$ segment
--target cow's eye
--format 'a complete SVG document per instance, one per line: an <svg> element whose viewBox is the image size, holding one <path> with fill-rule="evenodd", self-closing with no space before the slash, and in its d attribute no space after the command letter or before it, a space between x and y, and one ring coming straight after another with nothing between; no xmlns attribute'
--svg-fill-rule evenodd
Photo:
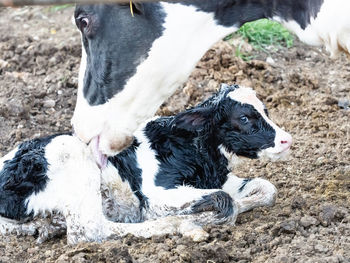
<svg viewBox="0 0 350 263"><path fill-rule="evenodd" d="M80 17L76 18L76 23L78 28L82 31L84 30L84 29L89 27L90 23L89 19L85 16L78 16Z"/></svg>
<svg viewBox="0 0 350 263"><path fill-rule="evenodd" d="M240 122L243 124L247 124L249 120L248 119L246 116L241 116L240 118Z"/></svg>
<svg viewBox="0 0 350 263"><path fill-rule="evenodd" d="M89 19L85 17L84 17L80 19L81 27L84 27L82 28L89 26Z"/></svg>

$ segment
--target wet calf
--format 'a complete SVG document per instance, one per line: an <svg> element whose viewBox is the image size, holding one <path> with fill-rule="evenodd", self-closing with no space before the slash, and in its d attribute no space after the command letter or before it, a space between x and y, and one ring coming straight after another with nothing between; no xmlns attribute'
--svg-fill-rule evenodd
<svg viewBox="0 0 350 263"><path fill-rule="evenodd" d="M115 235L122 236L128 233L147 237L157 234L180 232L198 240L206 237L206 233L199 227L205 224L234 223L238 214L256 207L275 204L276 188L269 182L260 178L245 179L237 177L231 172L240 157L254 158L267 157L276 160L286 155L292 143L292 137L276 125L268 118L266 109L251 88L223 85L219 92L197 106L171 117L158 117L149 121L134 134L132 145L117 155L108 158L105 162L95 158L96 143L87 146L76 137L69 135L56 135L25 142L1 159L0 188L0 229L3 233L14 231L32 234L37 226L29 222L33 219L52 212L63 215L69 243L75 243L83 241L100 241ZM39 232L42 241L57 227Z"/></svg>

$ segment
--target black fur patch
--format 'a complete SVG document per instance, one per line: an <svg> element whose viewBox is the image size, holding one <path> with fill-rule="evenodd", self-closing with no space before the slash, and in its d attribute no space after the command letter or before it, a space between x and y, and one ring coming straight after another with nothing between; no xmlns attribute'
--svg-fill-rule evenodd
<svg viewBox="0 0 350 263"><path fill-rule="evenodd" d="M310 22L311 18L315 18L317 15L324 0L219 0L215 1L211 0L193 0L183 2L183 4L196 6L200 10L206 12L213 12L217 21L222 25L227 26L240 26L247 22L263 18L271 18L275 16L278 16L287 21L295 20L304 30Z"/></svg>
<svg viewBox="0 0 350 263"><path fill-rule="evenodd" d="M147 206L147 198L141 191L142 179L141 174L142 176L142 172L138 165L136 155L136 150L139 145L136 139L135 139L132 145L120 153L115 156L108 158L108 161L112 163L118 170L119 174L123 181L128 181L132 190L139 200L140 202L141 208Z"/></svg>
<svg viewBox="0 0 350 263"><path fill-rule="evenodd" d="M231 197L226 192L220 191L218 191L211 194L206 195L204 196L191 207L193 213L197 213L207 211L216 211L217 213L217 218L222 219L222 218L226 218L232 215L234 211L233 208L233 201Z"/></svg>
<svg viewBox="0 0 350 263"><path fill-rule="evenodd" d="M246 185L248 183L253 179L250 178L245 178L242 183L238 191L241 192L242 192Z"/></svg>
<svg viewBox="0 0 350 263"><path fill-rule="evenodd" d="M161 186L168 190L180 185L188 185L202 189L208 189L219 188L224 184L227 179L226 175L228 174L227 165L228 163L226 158L222 156L217 148L218 143L215 137L204 129L198 129L198 131L191 131L181 128L173 128L174 117L168 117L164 118L160 118L147 124L145 133L151 143L151 148L155 151L157 160L159 161L159 171L154 182L157 186Z"/></svg>
<svg viewBox="0 0 350 263"><path fill-rule="evenodd" d="M27 205L25 201L30 195L44 190L48 181L47 173L48 165L45 155L45 147L52 139L59 135L55 135L47 137L32 140L20 144L16 153L13 159L5 161L3 168L0 172L0 215L7 218L18 220L30 219L32 217L32 213L27 211Z"/></svg>

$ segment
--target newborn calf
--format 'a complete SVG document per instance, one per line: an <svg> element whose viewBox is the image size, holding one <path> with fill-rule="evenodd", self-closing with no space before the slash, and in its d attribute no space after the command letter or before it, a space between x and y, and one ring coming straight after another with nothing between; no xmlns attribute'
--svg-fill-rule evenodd
<svg viewBox="0 0 350 263"><path fill-rule="evenodd" d="M85 241L101 241L114 235L121 236L131 233L137 236L149 237L153 235L177 232L192 236L196 240L206 235L198 225L213 223L234 223L237 214L251 209L255 207L274 204L277 189L265 179L241 179L230 173L239 157L256 158L265 156L275 160L285 155L293 142L291 136L279 128L268 118L266 109L251 88L223 85L219 92L198 106L171 117L158 117L148 122L135 133L133 145L117 155L109 158L106 164L99 168L93 154L94 145L87 146L74 136L68 135L57 135L36 139L23 143L0 160L0 231L3 233L16 231L34 234L36 226L30 220L51 213L62 214L66 222L68 243L75 243ZM52 231L66 226L62 223L60 227L52 227L49 223L41 235L42 240Z"/></svg>

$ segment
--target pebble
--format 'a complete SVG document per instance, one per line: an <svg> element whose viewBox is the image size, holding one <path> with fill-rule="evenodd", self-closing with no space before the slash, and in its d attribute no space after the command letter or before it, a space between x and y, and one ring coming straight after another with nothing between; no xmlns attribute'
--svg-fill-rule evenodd
<svg viewBox="0 0 350 263"><path fill-rule="evenodd" d="M327 253L329 249L325 246L324 246L321 244L316 244L315 247L315 251L319 252L320 253Z"/></svg>
<svg viewBox="0 0 350 263"><path fill-rule="evenodd" d="M8 63L7 61L0 59L0 68L4 68L7 67Z"/></svg>
<svg viewBox="0 0 350 263"><path fill-rule="evenodd" d="M318 224L318 220L315 218L311 216L305 216L300 219L300 225L306 228L312 225L316 225Z"/></svg>
<svg viewBox="0 0 350 263"><path fill-rule="evenodd" d="M322 156L316 159L318 160L315 161L315 165L319 166L325 164L327 161L328 160L324 157Z"/></svg>
<svg viewBox="0 0 350 263"><path fill-rule="evenodd" d="M306 200L303 198L299 196L297 196L293 198L291 206L294 209L299 209L303 208L306 204Z"/></svg>
<svg viewBox="0 0 350 263"><path fill-rule="evenodd" d="M273 58L269 56L269 57L266 58L266 63L271 64L269 65L275 66L276 64L276 63Z"/></svg>
<svg viewBox="0 0 350 263"><path fill-rule="evenodd" d="M322 210L319 215L319 219L322 225L324 226L328 226L334 218L336 214L337 210L337 207L333 205L329 204L331 205L327 205L323 206Z"/></svg>
<svg viewBox="0 0 350 263"><path fill-rule="evenodd" d="M295 221L296 220L290 219L292 220L287 220L282 222L280 225L280 229L282 232L289 233L295 233L297 225Z"/></svg>
<svg viewBox="0 0 350 263"><path fill-rule="evenodd" d="M350 102L349 100L344 98L345 99L339 99L338 102L338 106L343 109L348 109L346 110L350 109Z"/></svg>
<svg viewBox="0 0 350 263"><path fill-rule="evenodd" d="M45 100L43 104L43 107L48 108L53 108L55 106L56 102L54 100L50 99L46 100Z"/></svg>

